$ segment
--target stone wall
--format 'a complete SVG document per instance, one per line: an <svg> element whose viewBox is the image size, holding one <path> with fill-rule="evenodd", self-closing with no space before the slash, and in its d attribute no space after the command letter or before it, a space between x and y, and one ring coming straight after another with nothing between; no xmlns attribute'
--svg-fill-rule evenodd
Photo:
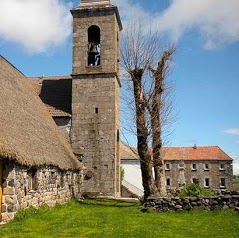
<svg viewBox="0 0 239 238"><path fill-rule="evenodd" d="M109 196L120 196L120 181L119 170L120 168L119 153L119 85L117 79L112 75L105 74L107 75L83 75L73 79L72 86L72 117L71 140L73 151L82 158L83 163L86 168L85 173L83 190L87 195L92 196L102 195Z"/></svg>
<svg viewBox="0 0 239 238"><path fill-rule="evenodd" d="M37 168L30 168L23 166L17 164L9 161L3 161L3 183L2 212L2 221L8 221L14 218L15 213L20 209L23 209L32 206L37 208L43 204L47 204L49 206L53 206L57 203L64 203L75 197L79 199L81 192L81 177L80 172L64 171L59 170L57 167L49 166L44 166Z"/></svg>
<svg viewBox="0 0 239 238"><path fill-rule="evenodd" d="M200 209L205 210L228 209L228 208L233 209L239 211L239 193L235 193L210 197L189 197L185 198L175 197L167 197L163 198L149 197L142 210L143 211L154 210L158 212L174 211L183 210L193 210Z"/></svg>

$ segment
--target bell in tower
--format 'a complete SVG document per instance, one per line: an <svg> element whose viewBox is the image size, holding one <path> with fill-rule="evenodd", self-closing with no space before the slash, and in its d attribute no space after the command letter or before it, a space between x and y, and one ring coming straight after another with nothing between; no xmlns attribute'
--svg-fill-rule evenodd
<svg viewBox="0 0 239 238"><path fill-rule="evenodd" d="M88 66L99 66L100 64L100 28L97 26L90 26L88 30Z"/></svg>
<svg viewBox="0 0 239 238"><path fill-rule="evenodd" d="M119 66L120 44L119 40L122 27L119 13L117 7L111 4L110 0L82 0L79 6L72 10L73 20L73 56L72 79L72 113L71 144L73 149L76 154L81 154L83 162L86 168L83 178L83 194L90 196L112 196L116 197L120 196L120 144L119 139L120 117L120 93Z"/></svg>

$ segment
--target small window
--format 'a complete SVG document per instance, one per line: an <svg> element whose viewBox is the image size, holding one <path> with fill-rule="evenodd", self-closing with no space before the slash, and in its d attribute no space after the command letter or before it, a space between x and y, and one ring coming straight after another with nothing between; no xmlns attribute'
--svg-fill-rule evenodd
<svg viewBox="0 0 239 238"><path fill-rule="evenodd" d="M37 176L37 170L36 168L32 168L29 172L30 178L29 185L29 189L30 191L34 191L37 190L37 183L38 185Z"/></svg>
<svg viewBox="0 0 239 238"><path fill-rule="evenodd" d="M196 171L197 169L197 164L193 163L192 166L192 171Z"/></svg>
<svg viewBox="0 0 239 238"><path fill-rule="evenodd" d="M171 165L168 163L166 163L165 166L165 170L168 171L171 169Z"/></svg>
<svg viewBox="0 0 239 238"><path fill-rule="evenodd" d="M60 187L63 188L65 184L64 183L64 174L63 171L60 177Z"/></svg>
<svg viewBox="0 0 239 238"><path fill-rule="evenodd" d="M98 108L95 108L95 112L97 115L99 111Z"/></svg>
<svg viewBox="0 0 239 238"><path fill-rule="evenodd" d="M205 188L209 188L210 186L210 179L209 178L205 178L204 182L204 186Z"/></svg>
<svg viewBox="0 0 239 238"><path fill-rule="evenodd" d="M197 178L192 178L192 183L197 184L199 184L199 179Z"/></svg>
<svg viewBox="0 0 239 238"><path fill-rule="evenodd" d="M118 128L117 130L117 142L121 141L120 140L120 133Z"/></svg>
<svg viewBox="0 0 239 238"><path fill-rule="evenodd" d="M225 178L220 178L220 188L225 188L226 186L226 182Z"/></svg>
<svg viewBox="0 0 239 238"><path fill-rule="evenodd" d="M224 171L225 169L225 164L221 163L219 169L219 170Z"/></svg>
<svg viewBox="0 0 239 238"><path fill-rule="evenodd" d="M209 171L209 164L207 163L204 164L204 169L205 171Z"/></svg>
<svg viewBox="0 0 239 238"><path fill-rule="evenodd" d="M166 178L166 186L169 187L171 186L171 179L170 178Z"/></svg>

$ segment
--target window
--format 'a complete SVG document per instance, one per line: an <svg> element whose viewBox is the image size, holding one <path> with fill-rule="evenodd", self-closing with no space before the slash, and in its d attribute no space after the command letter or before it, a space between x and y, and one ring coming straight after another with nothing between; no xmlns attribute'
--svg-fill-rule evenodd
<svg viewBox="0 0 239 238"><path fill-rule="evenodd" d="M169 187L171 186L171 179L170 178L166 178L166 186Z"/></svg>
<svg viewBox="0 0 239 238"><path fill-rule="evenodd" d="M204 165L204 170L207 171L209 170L209 165L210 164L206 163Z"/></svg>
<svg viewBox="0 0 239 238"><path fill-rule="evenodd" d="M197 184L199 184L199 179L197 178L192 178L192 183Z"/></svg>
<svg viewBox="0 0 239 238"><path fill-rule="evenodd" d="M90 26L88 30L88 66L99 66L100 64L100 29L98 26L94 25L92 26Z"/></svg>
<svg viewBox="0 0 239 238"><path fill-rule="evenodd" d="M205 178L204 182L204 186L205 188L209 188L210 186L210 179L209 178Z"/></svg>
<svg viewBox="0 0 239 238"><path fill-rule="evenodd" d="M192 166L192 171L196 171L197 169L197 164L193 163Z"/></svg>
<svg viewBox="0 0 239 238"><path fill-rule="evenodd" d="M165 166L165 170L168 171L171 169L171 165L168 163L166 163Z"/></svg>
<svg viewBox="0 0 239 238"><path fill-rule="evenodd" d="M226 182L225 178L220 178L220 188L225 188L226 186Z"/></svg>
<svg viewBox="0 0 239 238"><path fill-rule="evenodd" d="M120 140L120 133L118 128L117 130L117 142L121 141Z"/></svg>
<svg viewBox="0 0 239 238"><path fill-rule="evenodd" d="M37 190L37 183L38 185L37 176L37 170L36 168L32 168L28 173L30 178L29 179L29 191L33 191Z"/></svg>
<svg viewBox="0 0 239 238"><path fill-rule="evenodd" d="M224 171L225 169L225 164L221 163L219 169L219 170Z"/></svg>

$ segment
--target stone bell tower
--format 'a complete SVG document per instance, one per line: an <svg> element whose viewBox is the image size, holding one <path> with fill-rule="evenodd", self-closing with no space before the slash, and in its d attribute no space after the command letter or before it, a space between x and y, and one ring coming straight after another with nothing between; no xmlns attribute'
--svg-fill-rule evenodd
<svg viewBox="0 0 239 238"><path fill-rule="evenodd" d="M102 195L103 196L112 196L116 197L120 195L120 169L119 146L120 108L120 83L118 75L119 73L119 34L122 29L121 22L117 7L112 5L110 0L82 0L79 6L71 11L73 18L73 49L72 90L72 118L71 141L74 152L81 158L86 168L84 174L83 189L83 193L92 196Z"/></svg>

